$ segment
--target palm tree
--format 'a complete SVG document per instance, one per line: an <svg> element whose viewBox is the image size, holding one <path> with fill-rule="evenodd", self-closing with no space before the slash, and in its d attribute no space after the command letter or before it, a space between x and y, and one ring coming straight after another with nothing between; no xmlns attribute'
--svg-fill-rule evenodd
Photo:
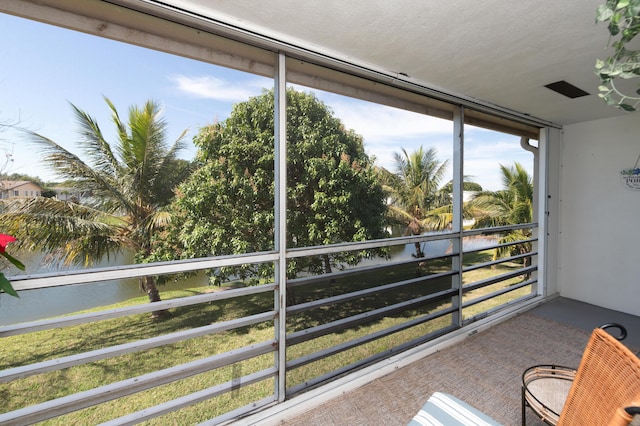
<svg viewBox="0 0 640 426"><path fill-rule="evenodd" d="M41 150L43 160L61 179L66 180L77 189L90 194L90 201L81 204L44 197L3 200L2 222L4 230L16 237L23 248L46 252L50 261L65 265L78 264L86 266L124 250L141 258L149 254L151 247L151 238L157 230L167 224L170 218L164 208L173 196L173 189L188 173L187 161L176 159L177 154L183 147L182 140L187 130L170 146L166 143L166 122L161 118L159 105L150 100L142 108L134 107L129 108L128 126L122 122L113 103L106 97L117 132L117 140L113 145L106 141L96 121L75 105L71 104L80 129L81 140L78 146L84 155L83 159L42 135L28 131L29 140ZM160 301L154 277L142 277L139 284L152 302Z"/></svg>
<svg viewBox="0 0 640 426"><path fill-rule="evenodd" d="M511 168L500 164L503 189L496 191L481 191L475 195L472 204L481 214L476 217L474 228L482 228L527 223L531 223L533 218L533 199L534 189L533 180L521 164L516 162ZM510 255L524 254L532 251L530 242L516 245L503 247L496 249L495 257ZM501 238L500 243L507 243L529 239L532 232L526 228L509 232ZM529 262L529 258L525 258L525 267Z"/></svg>
<svg viewBox="0 0 640 426"><path fill-rule="evenodd" d="M450 204L450 200L441 190L441 184L445 176L448 160L440 162L437 158L437 151L433 148L425 150L421 147L410 154L403 148L401 153L394 153L394 160L396 169L395 174L380 173L381 181L390 198L389 213L393 220L405 226L405 235L419 235L425 231L443 229L445 225L429 212L440 207ZM416 257L425 257L419 243L415 243L416 251Z"/></svg>

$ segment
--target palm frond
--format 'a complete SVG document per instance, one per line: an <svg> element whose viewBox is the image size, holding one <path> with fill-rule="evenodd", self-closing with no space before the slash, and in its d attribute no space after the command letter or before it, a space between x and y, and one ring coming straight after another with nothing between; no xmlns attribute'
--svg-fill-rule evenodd
<svg viewBox="0 0 640 426"><path fill-rule="evenodd" d="M116 199L118 205L129 206L129 200L124 197L118 186L118 183L111 174L103 173L101 169L88 164L79 157L61 146L52 140L35 132L25 131L30 142L36 144L39 148L42 154L42 159L61 179L70 181L73 186L92 193L95 199L108 205L109 201Z"/></svg>
<svg viewBox="0 0 640 426"><path fill-rule="evenodd" d="M424 228L433 231L439 231L447 229L451 224L453 219L453 215L451 211L445 211L451 209L443 209L440 211L430 211L427 215L422 221Z"/></svg>
<svg viewBox="0 0 640 426"><path fill-rule="evenodd" d="M516 162L512 167L500 166L504 189L497 191L483 191L477 194L472 201L473 205L479 210L484 211L485 218L478 221L477 226L490 224L501 225L528 223L532 221L533 215L532 203L534 187L531 178L522 165Z"/></svg>
<svg viewBox="0 0 640 426"><path fill-rule="evenodd" d="M89 194L87 206L39 197L35 199L14 199L0 201L0 227L20 240L21 247L48 253L54 261L66 264L88 264L125 249L135 253L148 250L155 232L165 226L171 218L160 207L169 203L182 170L189 170L176 160L178 152L184 148L184 132L172 146L166 146L166 123L160 116L161 109L155 102L149 101L141 108L133 107L129 109L128 124L122 121L112 101L105 97L117 134L116 142L109 145L95 119L71 103L79 128L81 152L78 156L51 140L34 132L27 132L29 139L38 146L43 155L43 160L63 179Z"/></svg>
<svg viewBox="0 0 640 426"><path fill-rule="evenodd" d="M130 244L123 236L123 221L119 218L108 215L101 211L73 203L43 197L19 198L4 200L0 203L2 210L0 221L2 231L13 235L17 240L18 249L35 250L49 253L53 260L67 265L74 264L88 265L121 248Z"/></svg>
<svg viewBox="0 0 640 426"><path fill-rule="evenodd" d="M79 132L82 137L82 142L79 146L90 160L91 165L94 169L99 170L101 174L112 177L116 175L119 167L118 161L114 155L109 144L105 139L98 124L95 119L72 103L71 105L80 128Z"/></svg>
<svg viewBox="0 0 640 426"><path fill-rule="evenodd" d="M389 205L387 209L387 219L390 224L399 224L406 225L414 219L414 217L403 209L398 207L394 205Z"/></svg>

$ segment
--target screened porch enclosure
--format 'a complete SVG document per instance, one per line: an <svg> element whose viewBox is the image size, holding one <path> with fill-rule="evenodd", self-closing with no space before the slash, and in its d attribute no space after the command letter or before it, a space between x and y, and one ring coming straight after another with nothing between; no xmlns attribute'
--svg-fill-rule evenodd
<svg viewBox="0 0 640 426"><path fill-rule="evenodd" d="M0 386L7 402L0 416L2 425L44 422L127 424L216 423L231 421L351 377L386 360L418 353L432 342L476 331L546 299L547 231L550 122L383 76L379 73L272 42L154 2L85 2L7 2L0 9L13 17L65 28L63 32L82 32L111 43L102 55L116 62L119 45L140 47L139 55L158 54L212 67L204 70L219 79L232 69L246 77L259 77L262 94L273 94L265 152L271 161L264 178L271 186L256 195L271 197L264 213L269 241L232 252L211 252L186 258L145 263L126 262L61 271L42 271L9 277L18 292L25 295L34 290L96 286L124 279L134 283L147 279L170 283L160 289L163 301L133 303L69 312L0 327L2 361ZM299 199L290 196L297 176L287 173L295 166L288 96L290 90L311 94L329 107L339 119L356 110L385 122L372 130L345 122L340 130L361 134L361 147L371 162L361 169L383 168L394 174L394 158L434 146L435 163L444 167L429 210L438 210L438 227L416 213L412 221L390 221L379 232L381 238L336 238L323 244L294 235L293 218L307 213L292 208ZM516 174L522 165L527 215L502 218L473 216L469 208L476 195L501 194L500 170ZM196 275L219 285L194 287L170 296L171 283ZM385 193L384 207L390 210L401 197L400 191ZM353 158L337 152L334 161L348 163ZM167 317L154 321L152 312L168 311ZM221 239L232 241L238 236L229 232ZM416 127L409 137L399 130ZM258 210L257 203L237 210ZM218 156L213 159L221 164L228 159ZM310 186L315 196L323 191ZM416 231L408 225L422 223Z"/></svg>
<svg viewBox="0 0 640 426"><path fill-rule="evenodd" d="M495 262L465 266L457 271L452 266L457 254L357 268L335 273L288 280L283 324L275 307L279 289L275 283L218 291L170 300L2 327L5 359L12 360L0 373L15 409L0 415L3 424L22 424L53 419L75 422L79 419L106 419L128 407L139 409L110 420L111 424L128 424L145 420L162 422L195 419L221 422L292 397L456 330L481 318L500 313L538 298L533 291L535 266L514 267L513 272L453 287L455 276L482 266L489 267ZM244 263L257 258L268 262L275 254L262 254L202 260L200 266L212 267ZM26 394L35 383L57 396L42 392L39 404L19 408L20 395ZM123 273L124 268L101 272L81 271L73 279L85 281ZM178 349L189 352L192 361L175 365L176 360L166 359L159 363L157 358ZM30 339L35 346L29 354L13 352L10 348L20 339ZM147 315L157 309L169 309L173 315L160 323L154 323ZM123 377L115 372L132 361L140 364L135 377ZM121 331L107 336L90 331L96 322L109 324L108 328ZM54 345L38 345L64 328L70 341L57 340ZM136 273L158 271L176 264L137 266ZM75 383L75 377L91 378L96 387L85 391L83 383ZM151 391L157 406L141 407ZM365 244L383 247L398 241L384 240ZM340 248L363 249L363 244L351 243ZM137 329L136 333L122 333L122 327ZM278 384L284 384L284 394L278 394ZM187 328L179 323L191 317ZM276 363L283 351L285 363ZM285 340L276 340L279 333L285 333ZM299 250L296 255L318 249Z"/></svg>

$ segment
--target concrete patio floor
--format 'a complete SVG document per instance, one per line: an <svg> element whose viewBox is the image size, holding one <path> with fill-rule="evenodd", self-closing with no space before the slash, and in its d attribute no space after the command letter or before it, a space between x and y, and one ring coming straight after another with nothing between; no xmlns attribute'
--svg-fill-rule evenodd
<svg viewBox="0 0 640 426"><path fill-rule="evenodd" d="M321 396L307 403L308 409L300 413L299 407L291 417L286 413L258 423L292 426L371 425L406 425L433 392L440 391L449 393L469 403L505 425L521 425L521 375L524 370L532 365L548 363L577 367L590 333L597 326L610 322L620 322L628 328L629 336L624 342L635 351L640 347L640 317L617 312L569 299L557 298L467 338L461 342L429 355L359 387L336 396L334 391L325 401ZM545 424L528 411L527 426L539 426Z"/></svg>

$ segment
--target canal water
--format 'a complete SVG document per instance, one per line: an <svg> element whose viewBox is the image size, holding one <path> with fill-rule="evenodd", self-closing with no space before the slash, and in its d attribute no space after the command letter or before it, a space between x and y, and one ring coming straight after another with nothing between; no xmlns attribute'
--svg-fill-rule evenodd
<svg viewBox="0 0 640 426"><path fill-rule="evenodd" d="M0 326L43 319L120 302L145 295L139 288L138 279L125 279L90 284L28 290L20 291L20 298L15 298L4 293L0 293ZM159 286L159 292L207 286L207 277L200 275ZM441 240L422 244L423 250L427 256L445 254L450 248L450 240ZM403 247L396 247L392 249L391 260L395 261L412 258L415 248L413 244L409 244ZM474 239L465 242L465 250L478 249L495 242L495 239ZM44 268L37 270L30 269L27 273L45 272ZM21 259L27 265L34 265L27 259ZM126 264L126 259L120 259L118 264ZM382 261L371 259L366 263Z"/></svg>

